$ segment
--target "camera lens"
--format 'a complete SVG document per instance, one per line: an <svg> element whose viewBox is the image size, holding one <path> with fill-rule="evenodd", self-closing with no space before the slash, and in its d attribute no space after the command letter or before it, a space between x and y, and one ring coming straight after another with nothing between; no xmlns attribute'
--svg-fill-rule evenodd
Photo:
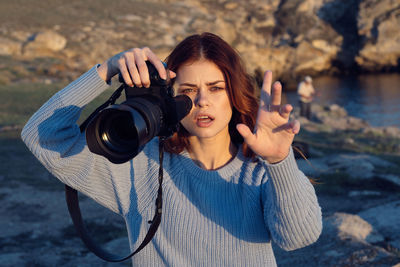
<svg viewBox="0 0 400 267"><path fill-rule="evenodd" d="M146 143L159 133L162 123L162 113L159 107L155 105L143 98L137 98L125 102L119 105L113 105L101 111L88 125L86 132L86 138L89 150L96 154L103 155L110 161L114 163L123 163L130 160L138 154Z"/></svg>
<svg viewBox="0 0 400 267"><path fill-rule="evenodd" d="M115 113L115 112L105 120L104 120L100 126L100 135L102 142L112 150L118 152L124 152L131 149L137 145L137 132L131 116L129 112L121 112Z"/></svg>

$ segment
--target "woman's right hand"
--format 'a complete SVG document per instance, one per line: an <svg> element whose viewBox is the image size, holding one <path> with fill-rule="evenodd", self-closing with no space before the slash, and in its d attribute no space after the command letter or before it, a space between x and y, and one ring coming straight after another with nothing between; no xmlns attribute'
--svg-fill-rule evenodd
<svg viewBox="0 0 400 267"><path fill-rule="evenodd" d="M109 82L114 75L121 73L125 83L130 86L145 87L150 87L150 82L148 70L146 65L146 61L150 61L154 65L162 79L167 79L167 75L166 70L162 62L148 47L142 48L133 48L115 55L107 60L98 67L98 72L101 78L107 82ZM170 70L170 78L174 78L176 74Z"/></svg>

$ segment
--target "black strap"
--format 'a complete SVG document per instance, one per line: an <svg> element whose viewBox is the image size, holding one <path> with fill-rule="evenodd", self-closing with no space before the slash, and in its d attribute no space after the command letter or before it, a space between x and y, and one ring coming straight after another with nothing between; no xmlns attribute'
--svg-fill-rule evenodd
<svg viewBox="0 0 400 267"><path fill-rule="evenodd" d="M130 258L143 249L153 238L161 222L162 208L162 193L163 171L163 164L164 144L165 138L160 136L159 149L159 160L160 164L159 171L159 186L156 201L156 211L152 220L147 223L151 224L149 229L144 239L138 248L127 256L122 256L113 254L105 250L101 247L97 245L95 241L90 236L83 222L79 204L78 194L76 190L66 185L65 186L66 200L69 212L75 227L80 237L89 250L99 257L106 261L113 262L120 262ZM121 93L122 89L122 85L110 98L109 100L98 108L84 121L80 127L82 133L84 131L89 121L101 110L107 106L114 103Z"/></svg>

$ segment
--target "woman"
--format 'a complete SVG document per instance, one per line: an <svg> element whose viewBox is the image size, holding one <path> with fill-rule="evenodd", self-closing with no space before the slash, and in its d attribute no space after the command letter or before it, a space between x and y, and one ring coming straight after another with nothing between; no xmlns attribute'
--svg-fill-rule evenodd
<svg viewBox="0 0 400 267"><path fill-rule="evenodd" d="M291 147L294 135L298 133L300 126L298 121L289 122L289 117L292 107L288 105L281 105L281 86L279 82L272 84L272 72L266 72L262 89L259 109L253 94L253 88L237 54L223 39L209 33L187 37L176 47L167 60L174 83L175 94L185 94L193 100L192 110L181 122L180 131L167 141L164 159L164 204L161 224L152 242L132 259L134 265L149 266L276 266L271 240L285 250L293 250L314 243L322 232L321 211L312 185L302 172L298 170ZM136 157L127 163L116 165L89 151L84 137L76 124L81 109L109 86L107 82L119 72L127 84L147 88L150 84L145 60L149 60L157 69L163 79L168 75L161 62L149 48L136 48L113 56L101 65L93 68L55 95L35 113L22 131L22 138L30 149L48 170L64 183L86 194L104 206L122 215L126 221L131 249L136 249L149 228L148 220L152 219L158 181L158 138L151 140Z"/></svg>

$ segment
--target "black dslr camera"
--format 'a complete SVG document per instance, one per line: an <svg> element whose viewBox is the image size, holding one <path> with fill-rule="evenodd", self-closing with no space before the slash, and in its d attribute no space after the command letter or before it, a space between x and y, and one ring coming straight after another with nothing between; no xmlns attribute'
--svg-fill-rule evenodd
<svg viewBox="0 0 400 267"><path fill-rule="evenodd" d="M113 163L123 163L135 157L142 149L146 143L156 136L168 137L177 131L179 121L185 117L190 111L192 107L192 102L189 97L182 95L173 98L173 90L169 78L166 80L161 79L155 67L147 61L147 65L151 84L149 88L145 88L131 87L123 83L119 89L123 88L126 96L126 100L120 104L114 104L103 109L90 120L86 129L86 139L90 151L103 156Z"/></svg>

